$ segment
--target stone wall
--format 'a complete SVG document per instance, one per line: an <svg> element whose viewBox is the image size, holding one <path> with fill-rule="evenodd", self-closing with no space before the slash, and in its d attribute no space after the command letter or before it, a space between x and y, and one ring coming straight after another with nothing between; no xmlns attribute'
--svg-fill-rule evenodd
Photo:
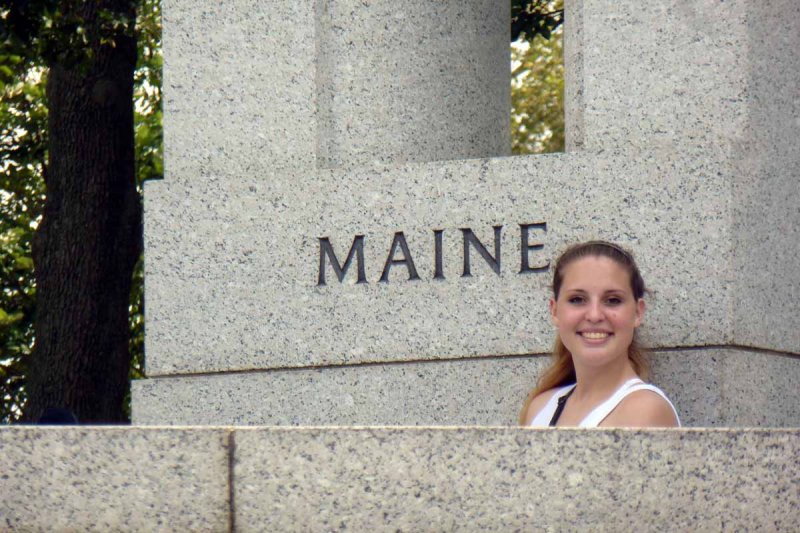
<svg viewBox="0 0 800 533"><path fill-rule="evenodd" d="M168 0L164 7L166 179L145 184L146 380L133 385L134 422L145 424L511 424L553 340L547 309L550 261L569 243L600 237L632 248L651 289L642 337L655 350L656 383L670 392L686 422L693 425L800 425L800 333L795 325L799 300L800 162L800 63L800 7L791 0L756 5L748 0L724 2L574 0L566 2L565 51L568 153L505 158L508 135L507 5L484 0L433 2L259 2L236 0L214 7L191 0ZM354 254L340 282L333 264L344 265L350 251ZM764 410L765 397L780 398Z"/></svg>
<svg viewBox="0 0 800 533"><path fill-rule="evenodd" d="M800 527L800 430L543 430L500 428L62 428L0 427L0 494L0 529L14 531L331 531L448 531L575 530L612 531L797 531Z"/></svg>
<svg viewBox="0 0 800 533"><path fill-rule="evenodd" d="M492 426L516 424L521 402L547 362L547 356L531 357L526 356L357 366L344 365L331 368L293 369L146 380L135 384L136 396L141 400L133 405L133 417L140 425L281 425L346 426L350 425L449 426ZM794 358L767 352L733 348L700 348L691 350L656 351L651 357L653 381L663 384L668 395L676 401L682 425L692 427L798 427L800 408L795 392L800 384L800 366Z"/></svg>

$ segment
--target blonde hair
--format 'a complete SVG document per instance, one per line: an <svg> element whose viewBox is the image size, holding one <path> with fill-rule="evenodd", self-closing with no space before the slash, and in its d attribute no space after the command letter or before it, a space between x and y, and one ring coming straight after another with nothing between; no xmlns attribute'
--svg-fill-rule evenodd
<svg viewBox="0 0 800 533"><path fill-rule="evenodd" d="M644 296L646 289L640 273L631 253L616 244L604 241L591 241L568 247L555 263L552 289L553 295L557 300L563 280L563 270L572 262L585 257L607 257L613 260L628 271L633 295L637 301ZM531 402L538 395L553 388L575 383L576 378L572 355L557 334L554 345L551 364L538 379L536 387L529 393L524 403L519 416L519 425L524 425L527 412ZM646 350L639 344L635 335L628 349L628 357L636 374L645 381L649 375L649 367L646 356Z"/></svg>

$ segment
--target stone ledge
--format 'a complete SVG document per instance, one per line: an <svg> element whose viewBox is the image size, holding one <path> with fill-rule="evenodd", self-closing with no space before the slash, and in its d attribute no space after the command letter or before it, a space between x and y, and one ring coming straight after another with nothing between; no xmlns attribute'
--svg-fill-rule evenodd
<svg viewBox="0 0 800 533"><path fill-rule="evenodd" d="M213 425L401 425L514 425L523 399L534 384L548 358L544 356L529 356L335 367L161 378L133 382L133 421L138 424ZM699 349L655 352L651 358L653 365L652 381L665 390L676 405L684 426L720 427L725 426L800 427L800 358L733 348L703 348Z"/></svg>
<svg viewBox="0 0 800 533"><path fill-rule="evenodd" d="M800 522L797 510L800 474L800 429L672 430L540 430L512 428L259 428L23 427L0 427L0 493L4 494L0 517L0 529L18 530L145 531L173 530L226 531L234 524L237 531L323 531L342 527L355 531L438 530L501 531L518 530L672 531L739 530L798 531ZM234 462L227 444L232 435Z"/></svg>
<svg viewBox="0 0 800 533"><path fill-rule="evenodd" d="M228 436L225 430L172 428L146 429L131 427L0 427L0 495L0 531L225 531L229 522Z"/></svg>
<svg viewBox="0 0 800 533"><path fill-rule="evenodd" d="M800 527L800 516L796 511L800 481L800 430L705 430L534 430L491 428L415 429L404 428L245 430L236 430L235 497L235 522L242 531L324 531L344 528L353 531L503 531L526 530L559 531L705 531L750 530L795 531Z"/></svg>

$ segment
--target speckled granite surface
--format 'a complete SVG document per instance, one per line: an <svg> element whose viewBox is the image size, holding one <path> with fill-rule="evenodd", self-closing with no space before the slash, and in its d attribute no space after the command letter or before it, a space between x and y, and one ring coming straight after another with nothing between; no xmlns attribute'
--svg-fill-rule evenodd
<svg viewBox="0 0 800 533"><path fill-rule="evenodd" d="M282 371L141 380L133 383L133 419L136 424L157 425L340 425L514 425L523 400L545 362L543 357L412 363Z"/></svg>
<svg viewBox="0 0 800 533"><path fill-rule="evenodd" d="M228 433L217 429L147 429L112 427L7 427L0 427L0 531L22 532L79 531L225 531L229 525Z"/></svg>
<svg viewBox="0 0 800 533"><path fill-rule="evenodd" d="M166 181L146 185L147 372L152 375L514 355L548 351L551 333L545 310L547 274L521 274L520 224L546 222L547 230L531 237L544 248L531 252L533 265L545 265L569 242L598 237L616 240L636 251L653 292L645 333L654 347L741 345L800 354L800 331L789 318L798 314L798 187L798 71L796 2L780 0L767 6L741 0L715 4L658 0L651 2L588 0L567 2L567 118L572 154L374 167L376 163L496 153L495 149L458 152L469 144L437 131L437 112L480 99L463 96L499 79L480 63L498 54L495 39L500 27L492 2L413 3L398 12L386 1L253 4L252 0L199 8L196 0L170 0L165 6L165 95ZM487 37L469 45L458 74L474 81L445 87L416 83L414 76L432 76L450 34L427 36L429 10L469 18L469 33ZM355 264L342 285L327 266L328 285L318 287L321 238L328 238L342 263L356 235L364 235L365 283L355 285ZM502 225L499 276L473 251L473 276L464 278L461 229L469 227L492 252L493 226ZM421 279L411 281L406 265L396 263L380 283L394 235L402 231ZM434 279L435 231L442 231L443 279ZM387 20L392 15L391 32L414 28L396 41L368 29ZM500 138L491 128L476 127L458 134L475 135L477 145ZM427 122L397 115L396 106L432 117ZM476 123L491 122L496 110L484 104ZM371 121L385 111L392 119ZM609 40L609 30L626 37ZM400 132L393 119L410 128Z"/></svg>
<svg viewBox="0 0 800 533"><path fill-rule="evenodd" d="M723 2L672 0L654 0L643 3L638 0L566 0L567 20L565 24L565 69L567 90L566 127L570 148L592 151L623 149L634 153L650 151L691 153L696 155L725 154L738 142L752 134L744 129L748 113L758 102L748 90L749 78L759 59L748 54L752 47L759 47L760 35L748 34L748 24L762 11L773 11L776 18L795 11L793 0L781 0L759 7L749 0L730 0Z"/></svg>
<svg viewBox="0 0 800 533"><path fill-rule="evenodd" d="M453 1L337 0L318 0L316 4L317 157L319 166L329 168L350 164L395 163L510 155L510 133L509 4L492 0Z"/></svg>
<svg viewBox="0 0 800 533"><path fill-rule="evenodd" d="M754 2L747 20L747 30L751 44L747 54L755 67L748 72L748 98L760 105L752 105L744 129L746 133L734 147L737 170L732 192L736 200L733 233L735 237L734 267L737 297L734 306L735 342L742 345L763 346L798 353L800 334L798 315L800 298L800 53L800 2L783 0L779 2Z"/></svg>
<svg viewBox="0 0 800 533"><path fill-rule="evenodd" d="M443 429L297 429L238 429L235 434L235 521L240 531L537 531L797 531L800 527L800 433L796 430L535 430L479 428Z"/></svg>
<svg viewBox="0 0 800 533"><path fill-rule="evenodd" d="M18 531L450 531L797 531L800 527L800 430L537 430L513 428L48 428L0 427L0 531Z"/></svg>
<svg viewBox="0 0 800 533"><path fill-rule="evenodd" d="M408 426L431 425L514 425L523 400L547 362L547 356L481 359L290 370L208 376L172 377L137 381L133 383L133 418L135 423L150 425L403 425ZM653 369L652 381L665 390L676 406L685 427L800 427L800 359L753 351L726 349L697 349L659 352L652 355Z"/></svg>
<svg viewBox="0 0 800 533"><path fill-rule="evenodd" d="M171 178L170 166L182 160L212 159L239 166L255 160L266 162L271 170L328 167L351 163L367 164L377 161L417 161L509 155L510 151L510 84L508 32L509 4L486 0L395 3L391 0L281 1L233 0L213 3L202 0L165 0L163 8L164 58L164 120L167 180Z"/></svg>
<svg viewBox="0 0 800 533"><path fill-rule="evenodd" d="M800 4L795 0L763 2L736 0L721 2L658 0L643 3L638 0L566 0L567 21L565 25L566 127L568 149L589 151L618 150L664 154L678 152L721 161L727 168L728 182L718 193L730 196L732 266L728 279L734 284L730 304L735 321L730 336L734 344L799 353L800 333L793 318L800 312L800 245L800 54Z"/></svg>
<svg viewBox="0 0 800 533"><path fill-rule="evenodd" d="M256 157L268 160L275 169L313 167L316 163L317 132L314 127L316 56L313 38L314 3L289 0L271 1L267 10L259 0L232 0L224 2L206 2L202 0L165 0L163 4L164 114L165 169L168 176L173 165L185 158L235 160L245 163Z"/></svg>
<svg viewBox="0 0 800 533"><path fill-rule="evenodd" d="M651 290L643 333L646 344L666 351L656 368L657 381L675 397L688 425L797 425L798 386L800 260L800 156L800 55L800 6L792 0L722 2L567 0L566 38L568 154L403 164L410 161L497 155L498 109L506 105L496 65L501 25L497 2L411 2L401 12L388 0L302 3L235 0L216 6L189 0L168 0L164 7L166 180L146 184L147 372L152 377L188 376L135 385L135 417L144 422L249 423L504 423L512 418L529 369L518 356L549 351L552 331L546 312L548 273L521 273L521 223L548 223L530 240L543 246L530 252L531 263L542 267L568 243L593 238L612 239L634 249ZM356 284L357 258L343 284L327 266L328 285L319 286L320 238L328 238L342 263L357 235L363 236L365 283ZM493 227L502 225L497 275L472 247L472 275L464 278L462 229L470 227L492 255ZM430 13L464 18L465 32L430 34ZM477 102L479 110L461 131L444 130L440 120ZM464 52L453 73L438 69L452 42ZM437 232L442 232L442 279L435 279ZM412 280L408 265L388 262L412 255L420 279ZM400 231L409 245L389 258L392 241Z"/></svg>
<svg viewBox="0 0 800 533"><path fill-rule="evenodd" d="M547 222L547 232L533 229L528 240L544 246L529 253L530 266L545 266L569 243L601 236L627 245L638 255L644 276L653 290L644 332L652 346L725 344L731 339L731 277L730 197L719 192L728 185L717 164L679 155L666 159L643 155L636 159L608 153L503 158L405 166L379 170L341 169L267 180L268 163L254 161L235 184L228 179L233 171L200 161L171 171L183 179L146 184L147 375L464 357L479 355L513 355L548 352L553 332L547 312L549 274L521 273L521 224ZM364 235L364 269L367 283L357 284L354 264L342 284L326 262L327 284L319 287L320 237L329 238L342 264L356 235ZM471 248L472 277L463 277L463 228L471 228L494 255L492 226L502 225L499 275ZM395 232L403 231L420 279L410 281L405 265L393 266L387 283L379 282ZM435 229L442 229L443 279L434 279Z"/></svg>
<svg viewBox="0 0 800 533"><path fill-rule="evenodd" d="M652 359L652 381L662 387L676 405L685 426L706 427L800 427L800 357L779 355L774 353L750 350L728 348L722 349L671 350L657 353Z"/></svg>

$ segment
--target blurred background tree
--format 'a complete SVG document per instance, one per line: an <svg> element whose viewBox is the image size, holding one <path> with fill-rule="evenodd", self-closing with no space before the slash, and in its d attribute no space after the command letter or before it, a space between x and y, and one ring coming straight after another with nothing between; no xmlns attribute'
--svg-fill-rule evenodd
<svg viewBox="0 0 800 533"><path fill-rule="evenodd" d="M563 32L563 0L531 2L520 1L512 3L512 16L516 11L528 23L515 26L512 22L511 65L512 72L511 101L512 154L535 154L564 151L564 103Z"/></svg>
<svg viewBox="0 0 800 533"><path fill-rule="evenodd" d="M23 59L3 57L0 61L2 91L0 101L0 197L0 421L7 422L19 419L25 399L25 366L33 344L33 317L36 302L31 249L34 231L40 219L44 200L44 182L42 178L46 157L47 112L44 95L43 68L34 62L25 63Z"/></svg>
<svg viewBox="0 0 800 533"><path fill-rule="evenodd" d="M94 28L101 27L101 36L87 34L87 22L76 15L77 0L13 0L7 7L0 7L0 423L14 423L25 415L32 353L34 348L37 293L33 247L35 232L40 225L45 207L50 143L48 117L47 81L53 63L73 65L88 58L79 55L112 42L117 31L123 38L131 23L109 17ZM562 151L564 146L562 36L563 1L511 0L512 109L511 114L513 153L524 154ZM163 173L161 113L161 0L130 0L136 15L134 33L138 58L132 78L135 178L138 195L144 180L160 178ZM129 378L143 377L144 310L142 257L140 253L132 272L127 330L120 334L127 338ZM130 418L129 385L115 397L123 398L116 414L104 421L123 421ZM101 421L91 415L83 419Z"/></svg>
<svg viewBox="0 0 800 533"><path fill-rule="evenodd" d="M45 187L49 156L47 83L50 65L57 60L72 66L85 59L78 54L91 48L91 38L87 35L85 22L69 16L69 3L50 0L26 0L0 9L0 189L0 422L14 422L22 419L27 400L27 384L31 366L31 356L35 340L34 325L37 298L33 256L34 235L41 222L46 198ZM137 14L135 33L138 59L133 75L133 144L137 190L141 194L141 183L147 179L158 178L162 175L160 0L135 0ZM133 272L128 311L128 331L122 333L129 347L130 377L141 377L143 360L143 332L142 263L140 257ZM126 398L116 411L115 422L129 418L129 402ZM113 35L100 35L101 44L108 44ZM127 397L127 387L120 396Z"/></svg>

